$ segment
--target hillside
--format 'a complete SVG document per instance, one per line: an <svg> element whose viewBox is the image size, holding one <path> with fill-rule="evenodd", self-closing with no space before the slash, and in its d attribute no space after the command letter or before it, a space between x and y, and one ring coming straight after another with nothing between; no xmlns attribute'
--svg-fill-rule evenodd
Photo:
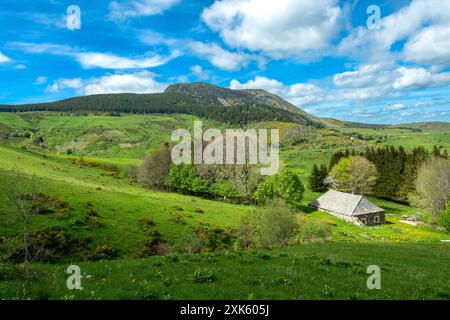
<svg viewBox="0 0 450 320"><path fill-rule="evenodd" d="M223 88L204 83L194 83L192 84L181 84L169 86L164 93L148 94L113 94L95 95L71 98L65 100L47 103L20 105L0 105L0 112L49 111L72 112L135 113L143 114L152 113L172 114L177 113L195 115L199 117L218 121L222 123L230 123L239 125L263 121L282 121L300 123L319 127L324 126L324 122L312 116L280 98L262 90L254 91L242 91Z"/></svg>

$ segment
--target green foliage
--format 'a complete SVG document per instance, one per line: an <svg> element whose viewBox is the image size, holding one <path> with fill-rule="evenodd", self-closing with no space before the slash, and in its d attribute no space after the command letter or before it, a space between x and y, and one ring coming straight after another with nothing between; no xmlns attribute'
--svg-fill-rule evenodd
<svg viewBox="0 0 450 320"><path fill-rule="evenodd" d="M302 123L317 126L323 126L319 122L305 112L294 109L288 111L278 107L279 102L273 103L269 100L257 99L254 95L238 91L233 91L223 88L219 88L219 95L223 97L226 95L237 101L225 109L214 93L210 94L210 88L192 88L196 94L181 94L177 91L152 94L108 94L75 98L49 103L22 105L0 105L0 112L52 111L57 112L68 112L83 115L93 114L116 116L121 113L156 114L186 114L198 116L202 118L211 119L222 123L245 124L264 121L278 121Z"/></svg>
<svg viewBox="0 0 450 320"><path fill-rule="evenodd" d="M258 247L262 247L282 245L288 245L290 242L298 226L296 214L292 211L281 201L276 201L272 206L252 212L252 213L243 217L239 227L239 233L242 247L247 248L251 246Z"/></svg>
<svg viewBox="0 0 450 320"><path fill-rule="evenodd" d="M91 256L91 260L95 261L104 260L111 260L116 259L119 255L119 251L106 244L104 244L97 247L94 252Z"/></svg>
<svg viewBox="0 0 450 320"><path fill-rule="evenodd" d="M371 193L377 179L377 171L375 166L368 160L360 156L349 156L351 157L342 158L331 170L327 179L327 183L334 189L339 191L362 195L366 195Z"/></svg>
<svg viewBox="0 0 450 320"><path fill-rule="evenodd" d="M221 182L214 183L211 187L210 189L211 193L224 198L234 198L238 196L238 192L236 190L233 185L232 186L229 182L223 181L219 181Z"/></svg>
<svg viewBox="0 0 450 320"><path fill-rule="evenodd" d="M315 163L308 181L309 183L309 189L314 192L319 192L321 193L327 191L328 189L327 185L325 183L325 179L326 179L328 175L328 171L327 167L323 165L319 168Z"/></svg>
<svg viewBox="0 0 450 320"><path fill-rule="evenodd" d="M425 163L423 165L419 170L415 184L416 188L415 193L411 195L411 202L424 209L430 210L433 215L433 218L436 219L440 213L445 210L450 199L450 161L442 158L432 157Z"/></svg>
<svg viewBox="0 0 450 320"><path fill-rule="evenodd" d="M212 282L216 280L216 278L215 271L209 268L199 268L195 270L195 272L188 278L192 281L196 283L203 283Z"/></svg>
<svg viewBox="0 0 450 320"><path fill-rule="evenodd" d="M199 225L193 229L194 234L201 244L201 250L209 252L210 251L223 250L229 247L232 243L234 237L233 230L228 229L224 229L220 227L210 227L207 225Z"/></svg>
<svg viewBox="0 0 450 320"><path fill-rule="evenodd" d="M283 170L282 172L269 177L260 184L253 196L255 200L261 203L267 203L275 199L282 199L293 208L300 209L301 207L301 202L305 189L298 175L290 170Z"/></svg>
<svg viewBox="0 0 450 320"><path fill-rule="evenodd" d="M439 217L439 223L448 231L446 232L450 232L450 202L448 205L447 203L447 208Z"/></svg>
<svg viewBox="0 0 450 320"><path fill-rule="evenodd" d="M162 189L166 186L166 181L170 167L172 163L171 156L171 150L169 144L165 143L164 145L145 158L140 170L140 181L146 186L150 188Z"/></svg>
<svg viewBox="0 0 450 320"><path fill-rule="evenodd" d="M195 165L180 165L171 165L166 181L167 186L174 190L185 193L190 194L203 195L208 192L208 186L207 181L197 175L197 171Z"/></svg>
<svg viewBox="0 0 450 320"><path fill-rule="evenodd" d="M295 243L318 243L327 241L331 239L332 231L332 227L324 221L314 220L303 218L299 224L299 228L297 230L294 240Z"/></svg>

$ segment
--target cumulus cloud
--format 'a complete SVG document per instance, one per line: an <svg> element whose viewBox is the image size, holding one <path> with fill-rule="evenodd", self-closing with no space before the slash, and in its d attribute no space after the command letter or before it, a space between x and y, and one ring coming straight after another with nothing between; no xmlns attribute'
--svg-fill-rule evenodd
<svg viewBox="0 0 450 320"><path fill-rule="evenodd" d="M154 76L151 72L145 71L140 72L129 74L122 74L108 75L95 79L90 80L84 88L84 94L91 94L120 93L155 93L164 91L167 86L154 80Z"/></svg>
<svg viewBox="0 0 450 320"><path fill-rule="evenodd" d="M328 48L330 44L338 35L343 26L343 11L339 6L337 0L325 0L321 1L311 0L287 0L283 1L263 0L225 0L216 1L202 12L202 19L212 31L219 33L223 41L229 46L257 52L261 51L270 56L276 58L299 56L305 57Z"/></svg>
<svg viewBox="0 0 450 320"><path fill-rule="evenodd" d="M450 19L450 2L438 0L414 0L406 6L394 13L390 15L383 17L380 23L380 28L376 30L368 30L365 26L361 26L352 30L348 36L341 41L338 47L338 52L343 55L358 56L363 59L375 60L378 61L387 57L392 56L391 50L394 44L405 40L405 57L416 62L437 63L449 63L448 52L449 37L447 32Z"/></svg>
<svg viewBox="0 0 450 320"><path fill-rule="evenodd" d="M179 55L177 51L168 56L164 57L157 55L147 56L136 58L121 57L117 55L93 52L89 52L87 53L77 53L75 56L78 62L85 68L92 68L115 69L135 69L150 68L159 66L163 65L167 63L171 60Z"/></svg>
<svg viewBox="0 0 450 320"><path fill-rule="evenodd" d="M208 80L209 78L210 77L208 72L204 70L202 66L198 65L195 65L190 68L191 73L197 77L198 79L203 80Z"/></svg>
<svg viewBox="0 0 450 320"><path fill-rule="evenodd" d="M234 80L230 81L230 88L239 90L242 89L263 89L284 98L297 106L301 106L318 102L324 100L325 91L321 88L313 84L305 83L298 83L291 85L286 85L274 79L270 79L265 77L257 76L254 80L250 80L244 83Z"/></svg>
<svg viewBox="0 0 450 320"><path fill-rule="evenodd" d="M379 64L364 64L360 65L353 71L349 71L334 75L333 82L337 88L359 88L369 90L372 88L381 92L384 94L391 93L395 91L419 89L440 86L450 84L450 73L442 72L443 73L436 72L420 67L401 67L392 63L381 63Z"/></svg>
<svg viewBox="0 0 450 320"><path fill-rule="evenodd" d="M55 93L68 89L78 90L82 88L82 80L79 78L69 79L63 78L55 81L44 90L48 93Z"/></svg>
<svg viewBox="0 0 450 320"><path fill-rule="evenodd" d="M154 79L154 74L148 71L139 72L124 74L108 74L98 78L82 79L78 78L72 79L59 79L55 81L47 87L46 92L51 93L56 93L67 89L71 89L77 93L86 95L114 93L155 93L164 91L167 86L168 85L160 83Z"/></svg>
<svg viewBox="0 0 450 320"><path fill-rule="evenodd" d="M137 17L159 15L165 11L169 9L180 2L182 0L128 0L124 1L112 1L109 5L110 13L109 15L110 19L122 21L128 18Z"/></svg>
<svg viewBox="0 0 450 320"><path fill-rule="evenodd" d="M121 70L122 69L140 69L151 68L163 65L182 54L179 51L175 50L166 56L162 56L155 54L149 52L142 56L136 57L124 57L109 53L91 52L87 52L80 49L62 45L44 43L40 44L35 43L17 42L13 42L8 45L12 48L20 49L26 52L37 53L47 53L57 55L73 57L82 67L88 69L92 68L111 69Z"/></svg>
<svg viewBox="0 0 450 320"><path fill-rule="evenodd" d="M408 60L431 65L450 65L450 24L443 26L431 26L422 30L412 37L406 44L404 50L404 56L406 60Z"/></svg>
<svg viewBox="0 0 450 320"><path fill-rule="evenodd" d="M225 50L216 44L212 43L205 43L196 41L192 41L187 44L191 50L195 55L205 59L209 61L214 66L224 70L231 71L236 71L248 66L253 57L244 53L232 52Z"/></svg>
<svg viewBox="0 0 450 320"><path fill-rule="evenodd" d="M7 63L11 61L12 60L1 52L0 53L0 64L3 63Z"/></svg>

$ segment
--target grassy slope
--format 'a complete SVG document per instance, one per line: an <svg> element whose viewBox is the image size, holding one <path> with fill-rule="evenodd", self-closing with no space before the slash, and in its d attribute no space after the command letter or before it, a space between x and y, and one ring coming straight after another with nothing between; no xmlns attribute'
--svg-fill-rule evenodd
<svg viewBox="0 0 450 320"><path fill-rule="evenodd" d="M183 256L180 262L169 262L170 258L152 258L148 260L122 260L111 262L85 263L86 272L94 275L95 282L86 282L87 290L75 295L84 298L140 298L151 297L168 298L167 293L176 298L350 298L351 292L359 292L361 298L404 298L439 297L439 290L448 290L443 284L445 277L439 272L449 264L448 247L443 244L409 244L393 245L386 242L434 242L449 238L448 234L434 228L409 226L398 222L400 215L416 213L415 208L376 199L372 200L387 210L389 224L373 228L362 228L344 222L324 213L308 210L307 203L319 195L306 191L304 203L309 218L328 221L333 225L333 244L296 247L278 250L273 254L286 253L258 264L258 257L230 258L221 255ZM63 156L50 153L43 155L8 146L0 146L0 169L9 169L16 163L26 172L36 174L44 179L46 192L70 203L71 219L59 221L52 216L37 216L32 224L35 230L48 226L59 225L65 227L70 234L81 239L92 237L91 249L106 243L121 250L122 257L135 258L146 236L139 226L139 218L151 217L163 238L173 242L191 232L190 226L202 221L221 226L236 226L241 216L252 208L174 194L152 192L129 184L124 180L113 178L109 172L98 168L80 167ZM166 116L129 116L120 118L100 117L71 117L0 114L0 123L16 129L40 126L48 141L54 141L54 148L70 143L72 131L102 127L101 132L120 128L120 136L144 122L149 123L148 131L157 133L155 146L168 138L172 127L179 124L173 122L163 130L160 122L170 123ZM325 129L317 138L323 148L309 149L301 145L283 151L281 157L285 165L297 171L305 182L314 162L327 164L331 153L337 148L360 145L360 141L350 141L344 137L328 135ZM120 165L131 163L138 164L140 157L153 147L150 143L143 149L122 150L117 148L117 142L129 143L127 139L110 141L105 148L89 149L90 159L104 163L113 162ZM388 290L378 294L364 291L365 272L360 268L374 259L389 269L392 285ZM45 273L41 281L33 282L34 298L46 290L42 283L55 281L55 291L49 292L51 299L73 295L60 283L65 276L63 265L47 266L36 265L36 269ZM73 222L86 214L83 205L90 201L102 218L104 226L98 229L73 229ZM209 267L217 259L218 280L210 284L194 285L184 280L199 266ZM303 259L305 255L332 256L357 261L358 271L333 265L324 267L313 258ZM20 227L5 214L7 209L4 194L0 192L0 235L13 236ZM172 221L171 213L177 212L173 206L179 206L190 212L199 207L206 212L193 214L193 218L185 218L189 225L181 225ZM430 147L437 139L447 146L449 138L446 131L423 130L426 140L416 140ZM0 278L0 297L17 298L18 286L11 286L9 280ZM329 286L335 294L326 295L325 285ZM174 121L193 121L194 117L180 118ZM397 136L396 129L388 129L393 139ZM341 281L342 277L350 277L348 283ZM157 265L153 261L162 261L162 267ZM81 257L68 257L76 262Z"/></svg>
<svg viewBox="0 0 450 320"><path fill-rule="evenodd" d="M128 115L120 117L100 116L73 116L38 113L22 113L16 114L0 113L0 123L10 126L12 130L25 129L37 129L40 135L44 137L46 146L51 149L60 153L66 153L69 148L76 154L81 154L85 156L93 156L97 158L141 159L149 152L160 146L163 142L168 141L173 130L180 128L188 128L192 126L193 121L198 118L187 115L153 115L149 116L141 115Z"/></svg>
<svg viewBox="0 0 450 320"><path fill-rule="evenodd" d="M141 260L121 260L79 264L83 273L82 285L85 290L79 291L66 289L66 265L32 265L32 280L27 297L35 299L450 299L450 285L448 281L448 264L450 260L450 244L404 244L400 245L384 244L323 244L288 248L267 252L228 252L224 254L172 255ZM16 267L0 264L0 290L2 298L13 299L22 298L23 273ZM366 272L368 265L378 265L381 269L381 290L368 290L366 286L368 276ZM205 270L215 277L208 282L200 283L193 281L194 272L199 269Z"/></svg>
<svg viewBox="0 0 450 320"><path fill-rule="evenodd" d="M252 208L175 194L152 192L136 186L131 186L124 180L111 177L108 171L96 168L80 167L67 160L54 156L37 154L19 149L0 147L0 169L10 169L13 163L20 163L20 167L28 173L33 173L43 178L46 193L68 202L71 208L71 219L59 221L53 216L37 216L32 224L36 230L46 226L64 226L74 235L80 238L93 237L92 250L96 245L105 243L121 249L123 256L136 257L146 236L139 228L139 219L145 217L154 219L156 229L161 233L164 239L174 242L179 237L188 234L191 230L188 226L195 226L200 221L224 227L228 226L236 227L241 215ZM333 229L334 241L418 241L435 242L447 237L445 233L434 228L409 226L398 222L400 215L413 213L412 209L406 206L383 201L375 200L375 202L388 210L388 224L373 228L363 228L347 223L326 214L309 210L308 218L324 220L336 225ZM73 222L84 217L87 213L83 205L90 201L102 218L104 226L98 229L73 229ZM4 194L0 194L0 215L5 222L0 229L8 236L15 234L20 226L6 218L8 210ZM185 218L187 225L181 225L172 221L172 213L181 213L173 207L178 206L193 213L193 218ZM308 192L304 201L305 208L316 195ZM196 208L202 209L205 213L194 213Z"/></svg>

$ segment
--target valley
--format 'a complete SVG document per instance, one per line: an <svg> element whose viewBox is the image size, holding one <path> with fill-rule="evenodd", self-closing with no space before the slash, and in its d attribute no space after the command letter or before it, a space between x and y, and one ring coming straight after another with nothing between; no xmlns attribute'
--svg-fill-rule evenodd
<svg viewBox="0 0 450 320"><path fill-rule="evenodd" d="M44 111L0 112L0 172L8 172L17 166L28 176L34 175L39 179L42 201L53 204L45 209L49 212L33 216L29 231L51 242L53 252L40 261L29 266L32 282L25 275L17 259L19 255L21 225L11 214L11 207L5 191L0 193L0 297L6 299L22 299L22 286L28 286L27 297L33 299L403 299L448 299L450 295L447 268L450 258L449 244L441 241L450 239L450 233L431 221L430 213L407 204L369 196L370 201L386 210L387 224L374 227L359 227L307 206L321 194L306 187L314 165L329 165L332 155L337 151L351 150L362 151L368 147L401 146L409 152L419 145L431 152L436 145L441 150L450 150L450 123L432 123L392 126L364 126L335 120L307 118L320 124L272 120L223 123L217 118L203 118L193 114L172 113L132 114L120 112L112 114L96 110L78 113L72 110ZM244 250L240 247L238 234L243 217L261 209L256 203L245 203L164 190L153 190L131 180L129 174L130 166L139 168L146 157L170 139L172 132L177 129L193 130L194 121L202 120L204 128L230 128L279 129L281 141L281 167L293 171L305 186L300 215L308 222L325 227L329 235L289 245ZM365 286L366 266L378 264L386 275L381 291L369 291ZM74 263L81 266L84 291L69 291L65 285L67 266ZM406 216L414 216L419 213L423 216L423 224L414 226L400 222ZM0 188L6 187L6 176L0 174Z"/></svg>

